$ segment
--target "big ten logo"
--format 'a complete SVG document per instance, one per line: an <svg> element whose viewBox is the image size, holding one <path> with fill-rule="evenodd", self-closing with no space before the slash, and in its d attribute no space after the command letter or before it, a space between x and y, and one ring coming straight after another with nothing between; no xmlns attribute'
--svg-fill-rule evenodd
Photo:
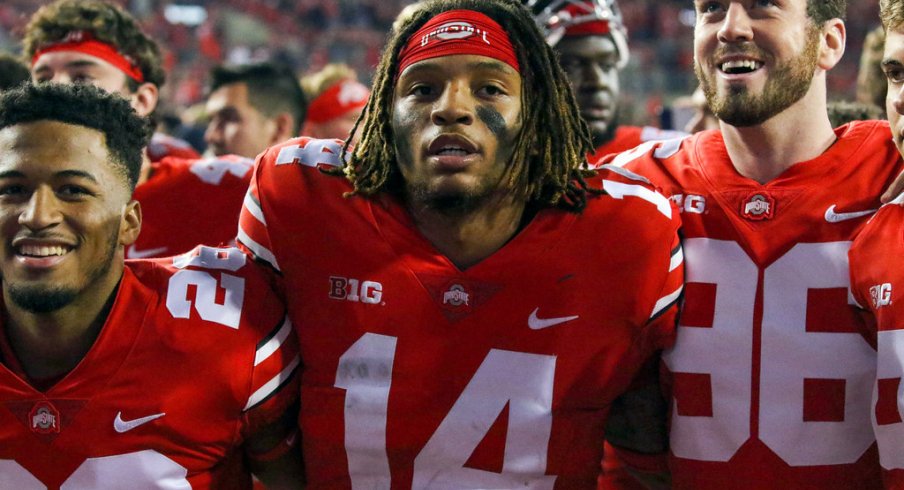
<svg viewBox="0 0 904 490"><path fill-rule="evenodd" d="M329 276L330 286L329 296L331 299L352 301L353 302L361 302L367 304L381 304L383 288L381 283L373 281L360 281L357 279L334 276Z"/></svg>
<svg viewBox="0 0 904 490"><path fill-rule="evenodd" d="M889 282L877 285L871 286L869 290L870 294L870 297L874 307L877 308L890 305L891 303L892 286Z"/></svg>
<svg viewBox="0 0 904 490"><path fill-rule="evenodd" d="M670 198L676 205L680 212L685 212L697 214L703 214L705 210L705 206L706 202L704 196L694 195L675 194Z"/></svg>

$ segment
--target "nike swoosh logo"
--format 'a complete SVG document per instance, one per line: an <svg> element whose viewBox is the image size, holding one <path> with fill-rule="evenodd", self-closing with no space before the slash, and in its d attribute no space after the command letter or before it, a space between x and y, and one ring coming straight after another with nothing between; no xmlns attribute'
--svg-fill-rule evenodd
<svg viewBox="0 0 904 490"><path fill-rule="evenodd" d="M121 418L121 412L118 412L114 420L114 430L119 433L124 433L152 421L165 416L165 413L159 413L136 419L126 421Z"/></svg>
<svg viewBox="0 0 904 490"><path fill-rule="evenodd" d="M167 251L167 247L160 247L148 249L143 249L139 250L133 244L127 248L126 258L133 259L147 258L149 257L158 256L163 253Z"/></svg>
<svg viewBox="0 0 904 490"><path fill-rule="evenodd" d="M825 211L825 220L830 223L835 223L858 218L870 215L879 210L877 209L873 209L862 211L842 213L835 213L835 205L833 204Z"/></svg>
<svg viewBox="0 0 904 490"><path fill-rule="evenodd" d="M537 315L539 308L536 308L531 314L528 319L528 327L533 330L540 330L574 320L579 318L578 315L563 317L559 317L540 319Z"/></svg>

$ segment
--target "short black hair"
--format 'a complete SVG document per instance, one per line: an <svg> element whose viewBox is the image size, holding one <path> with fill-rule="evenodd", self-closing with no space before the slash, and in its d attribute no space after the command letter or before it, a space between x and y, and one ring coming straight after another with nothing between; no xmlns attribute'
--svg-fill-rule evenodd
<svg viewBox="0 0 904 490"><path fill-rule="evenodd" d="M294 134L298 135L305 119L307 108L307 102L299 81L291 68L286 65L270 62L262 62L253 64L237 65L220 65L213 68L210 73L209 94L223 86L236 83L243 83L247 85L249 103L260 112L270 118L274 117L283 112L289 112L295 119Z"/></svg>
<svg viewBox="0 0 904 490"><path fill-rule="evenodd" d="M30 72L28 67L16 57L8 53L0 53L0 91L4 91L18 86L30 79Z"/></svg>
<svg viewBox="0 0 904 490"><path fill-rule="evenodd" d="M141 168L144 149L153 134L149 119L139 116L126 99L88 84L27 83L18 88L0 94L0 130L15 125L47 120L82 126L96 130L104 134L107 148L130 189L134 190Z"/></svg>

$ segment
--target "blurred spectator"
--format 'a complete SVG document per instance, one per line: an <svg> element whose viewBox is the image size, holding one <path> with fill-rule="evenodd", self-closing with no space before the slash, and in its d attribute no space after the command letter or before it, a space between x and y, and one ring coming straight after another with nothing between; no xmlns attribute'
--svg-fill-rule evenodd
<svg viewBox="0 0 904 490"><path fill-rule="evenodd" d="M0 53L0 92L14 88L24 82L29 80L30 74L27 66L25 65L14 56L7 53Z"/></svg>
<svg viewBox="0 0 904 490"><path fill-rule="evenodd" d="M718 120L710 110L706 103L705 96L701 88L699 87L689 96L678 97L672 104L673 121L676 127L680 127L686 132L690 134L709 129L719 129L719 125Z"/></svg>
<svg viewBox="0 0 904 490"><path fill-rule="evenodd" d="M325 139L332 138L346 140L367 103L371 91L357 80L357 74L345 64L329 64L320 71L302 78L301 83L307 99L310 101L302 134L316 138Z"/></svg>
<svg viewBox="0 0 904 490"><path fill-rule="evenodd" d="M306 114L306 101L298 80L290 68L276 63L258 63L240 66L217 66L211 73L211 79L206 108L209 121L205 135L209 153L214 155L233 154L252 158L268 147L298 135Z"/></svg>
<svg viewBox="0 0 904 490"><path fill-rule="evenodd" d="M874 105L884 112L887 87L886 77L881 65L885 40L885 30L880 26L867 33L860 58L860 62L856 88L856 101L861 103Z"/></svg>
<svg viewBox="0 0 904 490"><path fill-rule="evenodd" d="M870 103L866 103L843 101L833 101L828 103L828 112L829 118L833 127L837 127L856 120L865 120L886 119L886 115L884 110Z"/></svg>

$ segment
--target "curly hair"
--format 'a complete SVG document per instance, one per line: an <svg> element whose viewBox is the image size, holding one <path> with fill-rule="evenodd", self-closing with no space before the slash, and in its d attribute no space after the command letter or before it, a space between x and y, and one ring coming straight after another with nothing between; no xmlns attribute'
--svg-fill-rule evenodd
<svg viewBox="0 0 904 490"><path fill-rule="evenodd" d="M29 63L36 52L44 46L62 41L71 31L88 31L98 40L111 45L122 54L131 58L143 74L145 81L160 87L165 83L166 77L163 67L160 49L156 43L142 31L134 17L116 5L97 0L60 0L39 8L31 18L26 27L23 42L23 55ZM130 90L135 91L138 87L137 81L129 77L128 81Z"/></svg>
<svg viewBox="0 0 904 490"><path fill-rule="evenodd" d="M483 13L501 25L508 34L515 49L522 76L521 113L522 129L515 142L511 162L506 171L507 184L519 199L531 204L562 207L574 211L580 211L585 207L588 193L602 193L588 187L584 179L590 172L584 169L585 155L593 151L590 133L580 116L568 79L560 67L552 50L546 43L527 9L515 0L429 0L422 3L391 33L374 77L373 89L366 109L356 123L353 133L363 124L360 142L347 157L350 142L346 142L342 157L345 162L344 172L354 186L354 194L371 195L381 191L400 193L404 185L399 171L393 132L391 127L395 80L398 76L399 54L410 36L437 14L450 10L465 9Z"/></svg>
<svg viewBox="0 0 904 490"><path fill-rule="evenodd" d="M880 0L879 3L880 13L880 17L882 24L886 31L898 29L904 24L904 3L900 0Z"/></svg>
<svg viewBox="0 0 904 490"><path fill-rule="evenodd" d="M104 134L107 147L119 172L131 190L135 188L141 167L144 148L150 139L152 130L149 120L138 115L124 98L107 92L91 85L81 84L28 83L20 87L0 94L0 130L19 124L48 120L91 128Z"/></svg>

